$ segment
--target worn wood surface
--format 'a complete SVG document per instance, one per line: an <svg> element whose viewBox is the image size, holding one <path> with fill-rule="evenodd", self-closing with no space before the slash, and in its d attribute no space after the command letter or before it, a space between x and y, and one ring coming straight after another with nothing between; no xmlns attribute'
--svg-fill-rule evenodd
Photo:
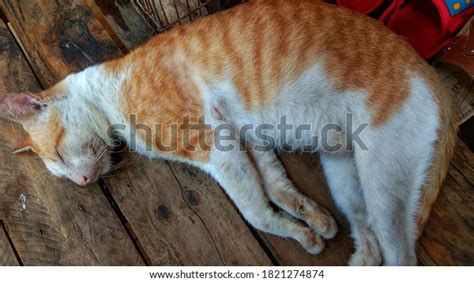
<svg viewBox="0 0 474 282"><path fill-rule="evenodd" d="M318 256L309 255L295 242L255 231L248 227L217 184L204 173L186 166L157 160L152 161L133 155L126 155L130 164L102 180L101 185L86 189L79 188L67 181L48 181L46 185L37 181L44 169L39 160L32 160L32 156L12 156L8 150L21 138L11 123L0 121L0 219L5 222L5 230L0 229L0 264L19 264L10 244L6 244L10 238L24 264L83 264L224 265L265 265L273 263L285 265L342 265L346 263L353 249L346 222L331 200L316 156L281 153L280 157L294 183L306 194L331 211L339 223L340 231L336 238L327 242L326 249ZM128 0L103 1L99 0L53 1L42 0L26 1L15 1L0 0L0 6L16 32L17 38L23 46L28 60L38 79L38 83L5 27L0 28L0 88L0 94L6 91L33 90L50 86L69 73L104 60L119 56L150 38L153 33L137 14ZM474 155L464 144L459 143L448 177L418 248L419 262L425 265L474 265L473 210ZM21 193L27 196L27 212L20 211L18 197Z"/></svg>
<svg viewBox="0 0 474 282"><path fill-rule="evenodd" d="M146 42L148 38L148 34L153 33L151 26L138 14L130 0L86 0L87 5L91 8L95 16L107 30L116 44L123 48L130 49L134 48Z"/></svg>
<svg viewBox="0 0 474 282"><path fill-rule="evenodd" d="M98 265L115 265L142 264L143 262L106 199L98 189L82 189L66 181L45 179L46 170L41 161L31 155L13 155L10 150L25 136L18 125L2 120L0 124L0 218L4 223L11 239L25 265ZM40 89L35 77L5 24L0 21L0 93L14 92ZM20 209L20 194L26 198L25 209Z"/></svg>
<svg viewBox="0 0 474 282"><path fill-rule="evenodd" d="M133 164L123 169L113 177L107 178L105 180L131 225L136 231L141 243L146 246L145 251L152 265L267 265L272 263L231 204L217 185L203 173L188 167L157 160L140 159L136 156L130 156Z"/></svg>
<svg viewBox="0 0 474 282"><path fill-rule="evenodd" d="M13 247L12 243L8 237L8 235L4 224L3 221L0 221L0 265L3 266L16 266L20 265L20 263L16 257Z"/></svg>
<svg viewBox="0 0 474 282"><path fill-rule="evenodd" d="M185 200L186 191L182 190L181 180L179 176L173 176L169 166L162 161L151 162L142 159L136 161L133 166L112 178L107 178L105 183L124 218L122 219L129 233L133 235L136 245L146 262L150 264L182 264L211 265L232 264L251 265L271 264L269 259L237 212L223 195L216 185L188 184L189 188L195 186L210 188L205 193L219 195L207 201L208 209L199 209L188 204ZM49 87L69 73L111 57L120 56L122 52L98 21L92 15L86 4L81 1L74 1L73 5L67 1L43 1L2 2L3 9L15 30L39 79L45 87ZM221 224L219 228L206 226L227 221L233 224ZM163 214L170 213L167 220L159 219ZM239 229L238 237L228 237ZM36 34L27 33L35 27ZM34 16L41 13L41 17ZM201 179L196 177L193 181Z"/></svg>
<svg viewBox="0 0 474 282"><path fill-rule="evenodd" d="M452 161L449 169L447 178L442 188L440 195L435 203L429 220L424 232L419 241L418 252L418 257L421 264L428 265L474 265L474 154L470 150L466 144L459 140L455 151L455 155Z"/></svg>

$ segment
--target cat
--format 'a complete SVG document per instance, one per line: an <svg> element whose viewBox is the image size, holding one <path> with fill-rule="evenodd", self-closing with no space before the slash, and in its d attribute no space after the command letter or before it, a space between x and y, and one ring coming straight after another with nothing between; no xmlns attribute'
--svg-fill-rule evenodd
<svg viewBox="0 0 474 282"><path fill-rule="evenodd" d="M456 139L456 122L451 103L433 69L403 40L376 21L337 6L310 0L263 0L249 2L162 33L122 58L106 62L70 75L53 87L42 92L7 94L0 97L0 116L22 124L30 136L15 148L15 152L35 151L54 175L68 178L82 186L92 183L111 170L112 164L109 148L115 141L114 134L131 144L138 153L151 157L183 162L201 168L217 180L248 222L259 230L295 239L311 254L319 254L324 247L324 240L334 237L338 229L334 218L322 207L299 192L289 179L274 150L290 146L293 151L304 150L318 152L334 200L349 221L356 249L348 264L355 265L413 265L417 263L415 245L445 177ZM283 122L295 126L306 125L305 130L288 129L284 139L275 127ZM341 144L336 148L312 143L313 137L325 134L328 144ZM267 126L265 133L247 129L242 135L235 132L247 126ZM226 128L230 135L217 141L216 130ZM189 130L178 126L186 120L200 130ZM158 125L160 129L150 136L148 129ZM282 209L277 211L271 207L270 201ZM354 128L363 128L355 137Z"/></svg>

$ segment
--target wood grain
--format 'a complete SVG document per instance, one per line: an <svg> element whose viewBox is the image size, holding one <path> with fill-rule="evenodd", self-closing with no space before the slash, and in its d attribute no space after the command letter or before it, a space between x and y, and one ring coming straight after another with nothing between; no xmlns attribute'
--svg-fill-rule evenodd
<svg viewBox="0 0 474 282"><path fill-rule="evenodd" d="M107 178L106 182L130 224L136 231L140 241L146 247L146 251L152 265L222 265L223 262L220 257L219 250L215 247L212 237L201 220L186 203L182 191L166 163L157 161L151 161L146 159L140 160L135 156L131 156L133 164L111 178Z"/></svg>
<svg viewBox="0 0 474 282"><path fill-rule="evenodd" d="M198 209L185 201L186 191L182 190L181 182L186 182L188 186L193 187L190 182L199 181L199 177L184 180L174 176L168 165L160 160L151 162L139 159L131 166L114 177L106 179L106 184L124 216L131 233L135 234L137 243L148 263L156 265L174 265L178 264L211 265L231 264L244 265L259 265L271 263L269 259L241 218L217 186L209 184L206 192L210 198L205 203L207 207ZM69 73L84 67L123 54L87 8L84 2L75 0L72 7L69 2L41 0L16 3L1 1L4 12L11 21L34 69L43 85L50 86ZM69 53L63 42L75 47L74 53ZM34 36L28 33L34 26L37 31ZM102 49L100 53L95 53L94 49ZM41 38L54 38L54 40L42 40ZM39 13L42 17L34 17ZM203 184L195 184L201 188Z"/></svg>
<svg viewBox="0 0 474 282"><path fill-rule="evenodd" d="M132 164L124 168L113 176L105 180L131 225L135 227L141 242L146 248L146 252L152 265L269 265L270 261L249 231L231 204L217 185L204 174L193 169L174 164L170 166L165 161L141 159L134 155L130 156Z"/></svg>
<svg viewBox="0 0 474 282"><path fill-rule="evenodd" d="M129 50L134 48L144 43L148 40L148 34L154 33L151 26L138 14L130 0L86 0L87 5L91 8L95 16L107 30L109 34L120 47L123 43L123 47Z"/></svg>
<svg viewBox="0 0 474 282"><path fill-rule="evenodd" d="M228 199L219 185L207 174L198 169L189 167L183 164L171 163L170 168L180 184L185 201L206 225L211 234L215 234L213 240L215 245L220 251L222 259L226 265L269 265L271 263L260 246L241 242L243 237L247 241L251 236L249 229L243 222L232 203ZM232 233L222 232L218 230L232 230ZM256 242L253 237L251 241Z"/></svg>
<svg viewBox="0 0 474 282"><path fill-rule="evenodd" d="M81 1L68 1L64 0L52 1L45 0L25 1L17 1L1 0L0 5L5 15L14 28L14 29L26 51L27 58L44 88L51 86L71 72L79 71L98 62L113 58L120 54L107 32L96 19L88 7Z"/></svg>
<svg viewBox="0 0 474 282"><path fill-rule="evenodd" d="M458 144L455 151L455 155L451 163L446 181L443 186L440 194L435 204L426 228L419 241L417 253L420 263L426 265L474 265L474 155L467 145L458 139Z"/></svg>
<svg viewBox="0 0 474 282"><path fill-rule="evenodd" d="M16 257L14 251L3 222L1 220L0 222L0 265L3 266L18 266L21 264L20 263Z"/></svg>
<svg viewBox="0 0 474 282"><path fill-rule="evenodd" d="M2 120L0 124L0 218L8 230L12 242L25 265L116 265L143 264L142 260L124 229L116 217L105 198L97 188L82 189L67 181L57 180L51 181L43 177L46 170L41 161L31 155L13 155L10 150L25 136L19 125ZM4 23L0 21L0 94L29 90L34 91L41 89L12 36ZM22 194L26 199L26 209L21 210L19 198Z"/></svg>

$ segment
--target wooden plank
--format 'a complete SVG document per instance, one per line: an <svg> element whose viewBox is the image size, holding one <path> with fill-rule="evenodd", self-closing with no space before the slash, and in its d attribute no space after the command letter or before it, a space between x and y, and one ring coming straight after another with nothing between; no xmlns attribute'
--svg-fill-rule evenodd
<svg viewBox="0 0 474 282"><path fill-rule="evenodd" d="M5 15L13 26L26 52L27 58L43 86L48 87L54 84L71 72L79 71L98 62L113 58L118 55L116 46L100 23L94 19L93 14L82 1L67 1L63 0L55 1L13 1L1 0L0 4Z"/></svg>
<svg viewBox="0 0 474 282"><path fill-rule="evenodd" d="M81 189L69 182L60 180L50 181L44 177L45 167L39 159L25 155L13 155L10 150L26 135L18 125L2 120L0 124L0 218L8 228L10 237L25 265L105 265L142 264L143 262L126 232L103 195L98 189ZM4 23L0 21L0 93L24 91L26 90L37 91L40 87L15 41ZM24 197L24 209L18 199Z"/></svg>
<svg viewBox="0 0 474 282"><path fill-rule="evenodd" d="M149 39L148 34L154 33L152 29L149 25L136 11L130 0L111 1L109 0L86 0L87 5L91 8L95 16L107 30L114 40L119 46L123 43L125 48L129 50L134 48L144 43Z"/></svg>
<svg viewBox="0 0 474 282"><path fill-rule="evenodd" d="M420 239L417 250L420 263L426 265L474 265L474 165L474 154L470 150L466 144L459 140L455 151L455 155L451 163L446 181L435 204L426 228Z"/></svg>
<svg viewBox="0 0 474 282"><path fill-rule="evenodd" d="M255 240L249 232L249 228L245 225L234 207L220 187L209 175L197 169L188 167L186 165L172 164L170 166L173 173L180 183L185 201L206 225L210 232L215 235L213 238L214 243L220 251L222 259L226 265L267 265L271 264L267 257L260 246L254 244ZM220 232L219 230L233 230L232 234ZM252 244L245 242L242 240L250 240Z"/></svg>
<svg viewBox="0 0 474 282"><path fill-rule="evenodd" d="M18 260L15 255L12 244L11 243L5 228L4 224L1 220L0 223L0 266L19 266L20 264Z"/></svg>
<svg viewBox="0 0 474 282"><path fill-rule="evenodd" d="M127 218L131 226L135 228L141 244L145 246L151 265L197 265L201 264L212 265L223 265L218 250L214 245L211 234L207 231L206 226L187 204L183 197L182 191L166 163L147 160L139 160L136 156L132 156L133 164L106 181L111 191Z"/></svg>
<svg viewBox="0 0 474 282"><path fill-rule="evenodd" d="M267 256L243 221L229 203L217 186L208 185L211 190L204 192L209 195L219 195L219 197L210 196L206 203L207 208L194 208L184 201L181 181L198 181L200 177L190 180L185 180L173 177L169 167L163 161L154 161L150 163L142 159L137 161L129 169L125 169L113 178L107 178L106 182L114 198L130 226L145 254L151 264L188 264L211 265L221 264L262 265L271 263ZM40 0L17 3L1 2L4 11L14 27L40 80L45 86L49 86L70 72L110 57L119 56L121 52L97 21L91 15L83 1L74 1L73 5L66 1L55 1ZM225 222L227 219L233 223L210 228L212 224ZM64 42L75 48L74 52L69 52ZM38 31L33 35L27 31L34 29ZM102 49L106 51L95 53L96 49ZM204 187L199 182L195 187ZM52 38L55 40L43 40L42 38Z"/></svg>
<svg viewBox="0 0 474 282"><path fill-rule="evenodd" d="M131 225L135 226L141 242L145 246L152 265L269 265L270 261L234 208L217 185L207 176L198 170L176 164L168 165L165 161L140 159L136 156L130 156L133 164L128 166L118 173L113 172L114 176L105 180L115 198L126 215Z"/></svg>

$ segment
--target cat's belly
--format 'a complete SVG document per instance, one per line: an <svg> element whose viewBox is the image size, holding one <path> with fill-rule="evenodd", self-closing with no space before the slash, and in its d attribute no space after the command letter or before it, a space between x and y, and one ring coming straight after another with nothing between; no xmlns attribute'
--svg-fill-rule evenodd
<svg viewBox="0 0 474 282"><path fill-rule="evenodd" d="M356 137L370 121L370 116L365 109L365 93L353 91L339 92L330 84L318 64L305 71L297 80L289 83L269 99L256 106L248 108L237 90L231 85L220 85L217 89L223 92L212 94L219 99L210 103L224 103L228 117L235 126L238 133L245 141L264 146L294 150L339 152L351 149L351 138Z"/></svg>

